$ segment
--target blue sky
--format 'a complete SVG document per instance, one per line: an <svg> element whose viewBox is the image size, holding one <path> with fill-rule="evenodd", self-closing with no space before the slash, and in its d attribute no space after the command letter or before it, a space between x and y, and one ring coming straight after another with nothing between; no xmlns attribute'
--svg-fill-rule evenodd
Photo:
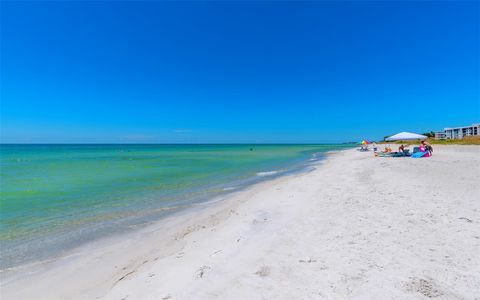
<svg viewBox="0 0 480 300"><path fill-rule="evenodd" d="M237 2L112 2L108 1L60 2L1 2L1 141L5 143L193 143L211 142L268 143L338 142L380 138L401 131L421 132L480 122L480 41L479 2Z"/></svg>

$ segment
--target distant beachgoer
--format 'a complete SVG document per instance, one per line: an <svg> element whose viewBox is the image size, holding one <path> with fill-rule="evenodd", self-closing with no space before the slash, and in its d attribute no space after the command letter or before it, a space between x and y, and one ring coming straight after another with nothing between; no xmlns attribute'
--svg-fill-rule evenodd
<svg viewBox="0 0 480 300"><path fill-rule="evenodd" d="M405 149L405 147L402 143L400 147L399 145L398 151L403 153Z"/></svg>
<svg viewBox="0 0 480 300"><path fill-rule="evenodd" d="M377 152L378 151L378 147L376 143L375 142L372 144L374 152Z"/></svg>
<svg viewBox="0 0 480 300"><path fill-rule="evenodd" d="M424 151L428 151L430 154L430 156L433 152L433 149L431 145L427 142L423 140L421 142L421 147L422 147L426 150Z"/></svg>

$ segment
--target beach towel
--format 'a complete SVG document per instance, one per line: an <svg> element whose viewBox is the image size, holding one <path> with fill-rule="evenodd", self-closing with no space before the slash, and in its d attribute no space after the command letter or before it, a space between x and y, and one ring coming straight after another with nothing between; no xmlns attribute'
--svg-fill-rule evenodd
<svg viewBox="0 0 480 300"><path fill-rule="evenodd" d="M412 155L407 151L404 152L390 152L386 153L382 152L375 153L375 156L378 157L408 157Z"/></svg>
<svg viewBox="0 0 480 300"><path fill-rule="evenodd" d="M411 155L412 158L420 158L429 157L430 155L431 154L427 151L418 151L420 152L416 152Z"/></svg>

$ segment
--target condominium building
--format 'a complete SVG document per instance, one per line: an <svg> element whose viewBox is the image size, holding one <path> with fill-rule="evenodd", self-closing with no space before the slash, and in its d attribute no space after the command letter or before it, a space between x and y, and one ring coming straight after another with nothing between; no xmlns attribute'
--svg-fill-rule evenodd
<svg viewBox="0 0 480 300"><path fill-rule="evenodd" d="M437 131L439 132L435 132L435 139L440 140L446 139L446 136L445 131Z"/></svg>
<svg viewBox="0 0 480 300"><path fill-rule="evenodd" d="M444 128L444 134L441 134L441 132L437 132L435 135L436 140L437 139L462 139L463 137L470 136L479 136L480 134L480 123L476 123L478 124L473 124L469 126L456 127L450 128ZM437 136L438 133L438 138Z"/></svg>

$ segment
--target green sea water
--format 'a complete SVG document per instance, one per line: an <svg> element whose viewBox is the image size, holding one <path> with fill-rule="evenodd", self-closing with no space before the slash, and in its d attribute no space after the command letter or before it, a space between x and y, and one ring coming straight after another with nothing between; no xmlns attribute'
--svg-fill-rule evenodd
<svg viewBox="0 0 480 300"><path fill-rule="evenodd" d="M30 262L47 259L91 240L117 232L122 232L158 219L166 214L244 187L250 184L289 172L306 168L314 161L322 157L320 153L345 147L340 145L0 145L0 234L1 252L0 269L6 269Z"/></svg>

